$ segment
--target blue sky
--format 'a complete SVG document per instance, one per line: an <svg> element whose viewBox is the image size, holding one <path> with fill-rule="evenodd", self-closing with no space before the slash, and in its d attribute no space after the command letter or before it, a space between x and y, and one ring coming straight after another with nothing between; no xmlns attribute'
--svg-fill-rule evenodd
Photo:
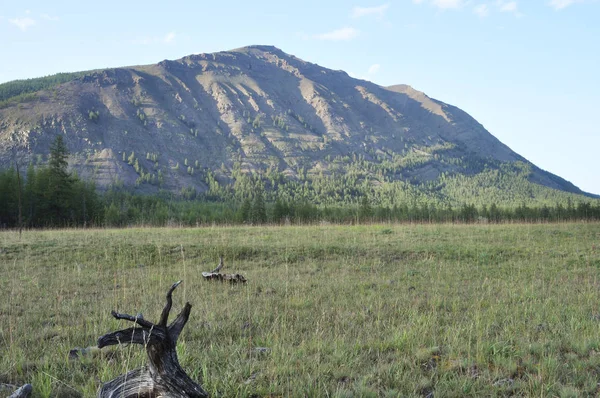
<svg viewBox="0 0 600 398"><path fill-rule="evenodd" d="M600 0L470 0L312 1L188 1L149 1L57 2L25 1L4 1L0 7L0 82L46 75L61 72L153 63L196 53L220 51L252 44L269 44L309 61L384 85L407 83L432 97L459 107L473 116L504 143L540 167L566 178L588 192L600 194L600 128L596 120L600 105Z"/></svg>

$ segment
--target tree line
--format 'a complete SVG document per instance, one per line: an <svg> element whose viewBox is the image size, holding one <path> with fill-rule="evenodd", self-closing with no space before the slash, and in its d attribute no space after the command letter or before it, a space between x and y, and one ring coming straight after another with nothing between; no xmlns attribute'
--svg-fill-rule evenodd
<svg viewBox="0 0 600 398"><path fill-rule="evenodd" d="M277 199L273 202L266 202L263 193L259 192L252 198L248 197L241 202L217 202L198 199L185 201L158 195L154 196L141 196L123 192L112 192L105 196L106 211L104 226L149 225L155 226L174 225L192 226L216 224L245 224L250 225L273 224L299 224L322 223L342 224L403 222L410 223L483 223L530 222L600 221L600 203L593 204L582 202L576 205L572 204L536 207L524 205L513 207L501 207L494 205L478 207L466 204L460 207L404 204L391 206L371 206L368 197L364 196L353 204L335 205L318 205L308 202L288 201Z"/></svg>
<svg viewBox="0 0 600 398"><path fill-rule="evenodd" d="M244 224L248 225L329 223L338 224L403 222L420 223L482 223L529 222L600 221L600 204L585 203L537 207L522 205L512 208L508 207L463 205L459 207L403 204L390 207L372 205L365 195L354 204L318 206L308 202L290 202L278 199L273 202L266 202L262 191L239 202L223 202L204 200L200 197L187 201L176 195L166 192L156 195L141 195L118 189L99 194L93 185L71 175L68 190L59 190L50 187L56 179L51 168L34 169L30 166L24 183L22 201L23 227L80 227L84 226L107 227L148 226L193 226L217 224ZM11 170L0 173L0 225L5 228L18 228L18 209L16 171Z"/></svg>
<svg viewBox="0 0 600 398"><path fill-rule="evenodd" d="M347 177L349 185L337 187L339 201L324 201L310 200L312 194L298 195L297 192L317 192L335 195L327 185L316 180L314 185L299 181L285 184L279 176L260 177L240 174L233 185L228 187L220 186L212 174L207 174L208 191L200 193L187 189L178 194L162 191L154 195L139 195L115 186L100 194L92 182L83 180L68 170L68 151L61 135L51 145L48 165L35 167L30 164L24 174L15 167L0 172L0 228L103 227L119 227L139 225L157 226L176 225L192 226L211 224L297 224L327 222L332 223L408 222L445 223L555 222L589 220L600 220L600 201L580 201L575 203L569 198L564 202L557 202L553 205L532 205L524 203L500 206L495 204L463 204L459 206L427 200L415 195L402 197L394 203L384 202L359 184L352 186L352 176Z"/></svg>
<svg viewBox="0 0 600 398"><path fill-rule="evenodd" d="M77 175L68 172L68 152L61 135L52 145L48 165L36 168L31 163L28 167L24 177L14 167L0 172L0 227L7 228L22 227L55 227L101 225L104 219L104 209L102 198L98 193L94 183L80 179Z"/></svg>

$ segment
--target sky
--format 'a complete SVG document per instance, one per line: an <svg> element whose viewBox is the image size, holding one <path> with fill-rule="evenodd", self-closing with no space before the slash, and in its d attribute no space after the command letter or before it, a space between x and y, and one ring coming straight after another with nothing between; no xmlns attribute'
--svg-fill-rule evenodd
<svg viewBox="0 0 600 398"><path fill-rule="evenodd" d="M328 68L344 70L352 76L369 80L381 85L408 84L434 98L461 108L475 118L494 136L539 167L567 179L585 191L600 195L600 128L596 118L600 105L600 0L388 0L218 1L106 1L100 2L0 0L0 82L74 71L156 63L165 59L176 59L192 54L221 51L254 44L273 45L287 53Z"/></svg>

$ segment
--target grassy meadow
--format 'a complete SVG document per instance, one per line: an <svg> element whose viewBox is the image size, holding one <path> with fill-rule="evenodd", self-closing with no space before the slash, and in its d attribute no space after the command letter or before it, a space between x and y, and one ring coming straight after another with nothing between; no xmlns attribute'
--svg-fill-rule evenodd
<svg viewBox="0 0 600 398"><path fill-rule="evenodd" d="M94 346L100 335L132 326L109 316L112 309L131 314L142 313L146 319L157 322L170 284L181 279L185 282L174 292L173 319L187 300L193 305L191 317L178 342L179 360L192 378L199 381L214 397L419 397L508 396L569 397L598 395L600 386L600 223L579 224L511 225L397 225L274 227L222 227L187 229L152 229L25 231L21 239L16 232L0 232L0 383L33 383L35 397L94 397L100 384L145 363L144 347L136 345L108 347L76 359L68 359L71 348ZM244 287L202 281L201 272L213 269L222 253L226 272L241 272L249 281Z"/></svg>

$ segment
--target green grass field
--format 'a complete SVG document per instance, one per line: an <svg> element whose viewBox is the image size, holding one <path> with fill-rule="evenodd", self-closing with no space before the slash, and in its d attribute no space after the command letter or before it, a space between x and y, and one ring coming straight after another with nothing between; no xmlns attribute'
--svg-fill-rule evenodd
<svg viewBox="0 0 600 398"><path fill-rule="evenodd" d="M68 359L71 348L95 346L98 336L131 326L110 316L111 310L133 314L141 311L147 320L158 321L168 287L180 278L185 282L174 292L173 318L187 300L193 305L191 317L179 341L178 350L181 365L214 396L231 397L339 397L456 396L595 396L600 390L600 224L553 224L545 225L418 225L200 228L196 229L145 229L25 232L21 240L15 232L0 232L0 383L33 383L35 397L95 395L100 383L141 365L147 360L142 346L110 347L76 360ZM222 253L227 271L243 273L250 281L244 286L204 282L200 274L215 267Z"/></svg>

